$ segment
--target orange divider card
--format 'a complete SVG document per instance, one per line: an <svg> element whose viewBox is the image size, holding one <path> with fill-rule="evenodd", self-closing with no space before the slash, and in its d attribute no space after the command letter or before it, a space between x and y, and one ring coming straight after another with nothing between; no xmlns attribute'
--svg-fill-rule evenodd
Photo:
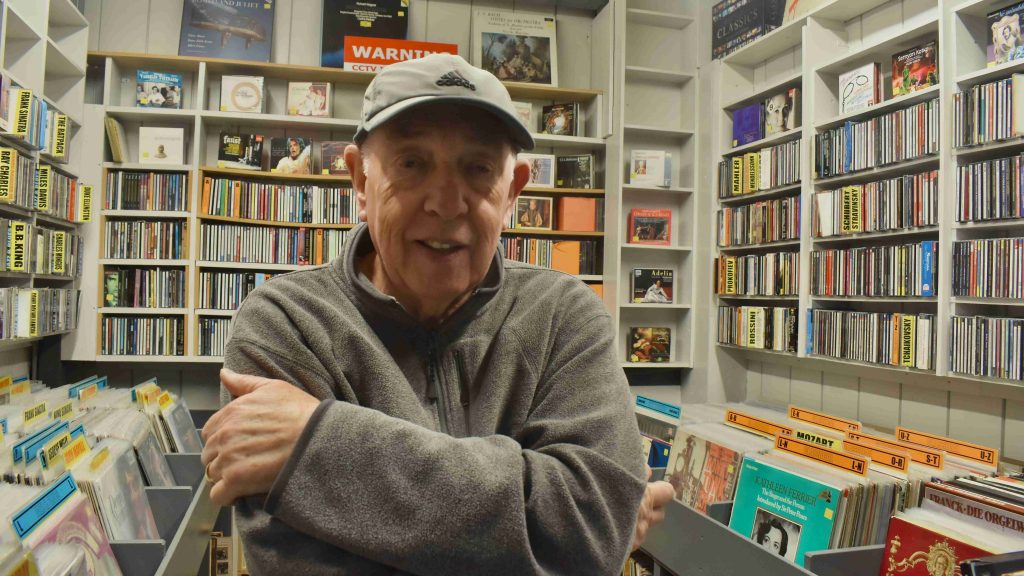
<svg viewBox="0 0 1024 576"><path fill-rule="evenodd" d="M837 417L827 414L790 405L789 408L789 417L794 420L806 422L827 428L844 432L852 431L857 432L861 430L861 426L860 422Z"/></svg>
<svg viewBox="0 0 1024 576"><path fill-rule="evenodd" d="M11 387L12 383L12 376L5 376L0 379L0 393L8 392Z"/></svg>
<svg viewBox="0 0 1024 576"><path fill-rule="evenodd" d="M843 442L843 450L871 458L872 463L906 474L909 470L910 458L908 451L878 446L873 446L867 443L846 439Z"/></svg>
<svg viewBox="0 0 1024 576"><path fill-rule="evenodd" d="M725 424L737 428L763 436L771 439L780 435L789 436L793 434L793 429L789 427L783 426L770 421L758 418L734 410L730 410L726 412L725 420Z"/></svg>
<svg viewBox="0 0 1024 576"><path fill-rule="evenodd" d="M847 432L847 439L879 448L907 452L912 462L918 463L934 469L944 469L944 457L943 452L925 447L906 444L901 442L858 432Z"/></svg>
<svg viewBox="0 0 1024 576"><path fill-rule="evenodd" d="M902 441L938 449L972 461L994 467L998 466L998 450L996 449L948 438L927 433L910 430L903 427L897 427L896 432L897 437Z"/></svg>
<svg viewBox="0 0 1024 576"><path fill-rule="evenodd" d="M866 477L869 460L862 456L819 446L807 441L793 437L777 436L775 442L775 448L799 456L842 470Z"/></svg>

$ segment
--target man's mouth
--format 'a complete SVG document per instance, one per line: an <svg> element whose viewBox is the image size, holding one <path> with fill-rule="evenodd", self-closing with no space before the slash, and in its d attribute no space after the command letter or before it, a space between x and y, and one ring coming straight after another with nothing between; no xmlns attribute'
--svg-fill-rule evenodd
<svg viewBox="0 0 1024 576"><path fill-rule="evenodd" d="M462 245L457 243L445 242L434 240L421 240L417 242L434 251L445 253L450 253L462 248Z"/></svg>

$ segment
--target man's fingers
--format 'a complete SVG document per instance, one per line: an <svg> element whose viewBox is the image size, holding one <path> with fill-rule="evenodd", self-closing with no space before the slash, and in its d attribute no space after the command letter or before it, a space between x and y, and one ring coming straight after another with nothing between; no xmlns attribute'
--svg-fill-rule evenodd
<svg viewBox="0 0 1024 576"><path fill-rule="evenodd" d="M671 484L665 481L660 481L648 484L647 491L651 498L653 504L656 509L662 507L673 499L674 490Z"/></svg>
<svg viewBox="0 0 1024 576"><path fill-rule="evenodd" d="M225 506L229 506L235 501L235 496L231 491L231 487L225 482L219 481L214 483L210 491L210 496L211 500L215 505L223 507Z"/></svg>
<svg viewBox="0 0 1024 576"><path fill-rule="evenodd" d="M267 378L257 376L240 374L226 368L222 368L220 374L221 382L232 396L237 397L250 393L273 381Z"/></svg>
<svg viewBox="0 0 1024 576"><path fill-rule="evenodd" d="M652 477L653 471L649 465L645 463L646 477L646 478L649 482L651 477Z"/></svg>

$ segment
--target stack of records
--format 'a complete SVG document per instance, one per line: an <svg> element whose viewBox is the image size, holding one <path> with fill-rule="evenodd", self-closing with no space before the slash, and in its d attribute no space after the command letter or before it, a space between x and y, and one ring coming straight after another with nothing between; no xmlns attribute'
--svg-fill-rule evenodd
<svg viewBox="0 0 1024 576"><path fill-rule="evenodd" d="M151 540L160 538L145 492L143 482L131 443L120 439L108 438L98 442L89 455L73 468L72 472L82 491L88 495L96 510L106 533L111 540Z"/></svg>
<svg viewBox="0 0 1024 576"><path fill-rule="evenodd" d="M92 435L98 438L118 438L131 443L148 486L160 486L167 487L175 485L173 475L148 418L136 409L116 409L114 410L94 410L83 418L83 423Z"/></svg>

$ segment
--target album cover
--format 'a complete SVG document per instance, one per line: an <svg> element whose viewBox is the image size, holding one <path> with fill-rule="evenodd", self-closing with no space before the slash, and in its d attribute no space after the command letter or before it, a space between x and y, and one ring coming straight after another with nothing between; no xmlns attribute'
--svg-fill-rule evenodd
<svg viewBox="0 0 1024 576"><path fill-rule="evenodd" d="M270 62L275 6L274 0L245 1L231 0L184 0L179 43L179 55L209 58L219 58Z"/></svg>
<svg viewBox="0 0 1024 576"><path fill-rule="evenodd" d="M914 47L902 52L892 55L892 92L894 97L905 95L938 84L938 78L937 41L934 40L923 45Z"/></svg>
<svg viewBox="0 0 1024 576"><path fill-rule="evenodd" d="M555 168L556 156L549 154L519 153L518 158L529 162L531 170L531 177L525 188L551 188L555 187Z"/></svg>
<svg viewBox="0 0 1024 576"><path fill-rule="evenodd" d="M162 417L167 426L176 449L177 453L202 453L202 443L187 406L183 398L178 397L168 408L161 410Z"/></svg>
<svg viewBox="0 0 1024 576"><path fill-rule="evenodd" d="M557 164L556 187L561 188L584 189L593 189L594 183L593 154L582 154L581 155L557 156Z"/></svg>
<svg viewBox="0 0 1024 576"><path fill-rule="evenodd" d="M630 185L661 187L672 187L672 154L662 150L632 150L630 154L630 177L629 181Z"/></svg>
<svg viewBox="0 0 1024 576"><path fill-rule="evenodd" d="M142 70L136 70L136 107L143 107L166 108L178 109L182 108L183 86L181 74L157 72Z"/></svg>
<svg viewBox="0 0 1024 576"><path fill-rule="evenodd" d="M839 75L840 114L856 111L877 104L881 101L880 92L880 64L872 62Z"/></svg>
<svg viewBox="0 0 1024 576"><path fill-rule="evenodd" d="M323 141L315 144L315 148L318 152L315 164L317 173L323 174L346 175L349 173L344 159L344 152L346 147L353 143L346 141Z"/></svg>
<svg viewBox="0 0 1024 576"><path fill-rule="evenodd" d="M139 127L139 153L138 162L149 164L167 164L180 165L184 164L184 128L168 128L146 127Z"/></svg>
<svg viewBox="0 0 1024 576"><path fill-rule="evenodd" d="M222 132L220 136L220 145L218 153L218 167L251 170L261 170L262 164L264 141L263 136L259 135L226 133Z"/></svg>
<svg viewBox="0 0 1024 576"><path fill-rule="evenodd" d="M632 303L648 303L669 304L673 303L673 287L674 271L670 269L654 268L633 268L631 292L632 290Z"/></svg>
<svg viewBox="0 0 1024 576"><path fill-rule="evenodd" d="M797 128L800 124L800 103L801 97L799 88L791 88L782 92L772 95L764 101L764 133L765 137Z"/></svg>
<svg viewBox="0 0 1024 576"><path fill-rule="evenodd" d="M671 233L672 211L668 209L631 209L628 222L629 234L628 242L636 244L671 245Z"/></svg>
<svg viewBox="0 0 1024 576"><path fill-rule="evenodd" d="M409 7L409 0L323 0L323 11L321 47L321 66L326 67L342 68L344 64L345 37L349 36L396 39L405 39L407 34Z"/></svg>
<svg viewBox="0 0 1024 576"><path fill-rule="evenodd" d="M630 327L629 347L627 351L629 362L638 363L654 363L669 362L671 358L671 328L665 327Z"/></svg>
<svg viewBox="0 0 1024 576"><path fill-rule="evenodd" d="M542 107L542 133L554 135L576 136L578 131L579 109L579 104L575 102L571 103L547 105Z"/></svg>
<svg viewBox="0 0 1024 576"><path fill-rule="evenodd" d="M312 174L311 157L311 150L313 143L307 138L290 137L282 138L275 137L270 139L268 170L272 172L279 172L285 174Z"/></svg>
<svg viewBox="0 0 1024 576"><path fill-rule="evenodd" d="M732 146L736 147L760 140L765 137L764 128L764 108L763 104L759 102L734 110L732 116Z"/></svg>
<svg viewBox="0 0 1024 576"><path fill-rule="evenodd" d="M264 78L259 76L240 76L224 75L221 80L221 89L220 110L226 112L262 113L264 101Z"/></svg>
<svg viewBox="0 0 1024 576"><path fill-rule="evenodd" d="M987 45L987 66L991 67L1019 59L1024 57L1024 42L1021 31L1021 15L1024 11L1024 2L1017 2L987 14L987 28L990 32Z"/></svg>
<svg viewBox="0 0 1024 576"><path fill-rule="evenodd" d="M530 102L512 101L519 119L528 130L531 133L536 131L536 128L533 117L533 108Z"/></svg>
<svg viewBox="0 0 1024 576"><path fill-rule="evenodd" d="M552 206L553 202L551 198L528 196L519 196L517 199L515 228L552 229Z"/></svg>
<svg viewBox="0 0 1024 576"><path fill-rule="evenodd" d="M289 82L287 106L287 114L292 115L318 117L330 117L331 84L326 82Z"/></svg>
<svg viewBox="0 0 1024 576"><path fill-rule="evenodd" d="M473 51L473 64L492 73L499 79L505 81L533 83L552 85L558 85L557 64L556 25L555 18L541 15L497 9L474 9L473 24L475 47Z"/></svg>

